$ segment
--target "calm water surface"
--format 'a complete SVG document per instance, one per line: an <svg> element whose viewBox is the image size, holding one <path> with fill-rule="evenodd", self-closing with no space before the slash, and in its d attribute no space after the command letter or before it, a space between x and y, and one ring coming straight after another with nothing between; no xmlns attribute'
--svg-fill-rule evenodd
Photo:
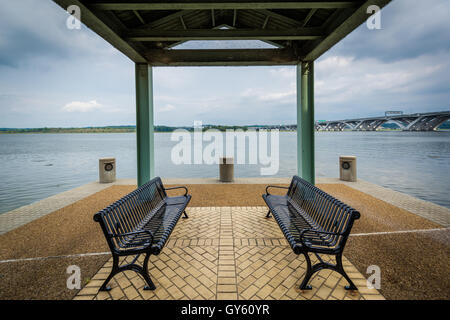
<svg viewBox="0 0 450 320"><path fill-rule="evenodd" d="M0 213L25 205L98 179L98 159L104 157L115 157L117 162L117 178L136 178L136 142L134 133L110 133L108 134L22 134L0 135ZM339 155L354 155L358 157L358 177L371 182L430 201L450 208L450 132L317 132L316 137L316 177L339 177L338 159ZM155 166L157 175L164 177L195 178L216 177L218 173L218 165L174 165L171 160L171 149L177 143L170 140L170 134L158 133L155 137L156 162ZM280 136L280 168L276 177L287 177L296 174L296 133L282 132ZM260 165L235 165L235 177L260 177Z"/></svg>

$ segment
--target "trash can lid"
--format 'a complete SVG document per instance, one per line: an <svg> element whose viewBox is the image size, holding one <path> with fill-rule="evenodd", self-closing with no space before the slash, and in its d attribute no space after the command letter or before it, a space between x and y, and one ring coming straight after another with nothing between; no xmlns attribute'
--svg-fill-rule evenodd
<svg viewBox="0 0 450 320"><path fill-rule="evenodd" d="M345 160L356 160L356 156L341 156L338 158Z"/></svg>
<svg viewBox="0 0 450 320"><path fill-rule="evenodd" d="M232 157L220 157L219 162L221 164L234 164L234 158Z"/></svg>

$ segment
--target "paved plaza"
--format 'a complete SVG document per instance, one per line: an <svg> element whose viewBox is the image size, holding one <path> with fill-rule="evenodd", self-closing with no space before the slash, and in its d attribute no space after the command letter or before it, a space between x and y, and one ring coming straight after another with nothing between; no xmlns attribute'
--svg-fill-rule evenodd
<svg viewBox="0 0 450 320"><path fill-rule="evenodd" d="M365 277L344 257L343 261L348 274L359 288L359 292L349 292L344 289L346 282L338 273L323 269L313 277L311 283L314 289L310 291L300 291L299 286L304 275L306 264L304 257L295 255L290 249L274 219L266 219L267 207L188 207L189 219L181 219L177 225L161 254L150 258L149 272L157 287L156 291L144 291L142 279L135 272L129 271L116 275L111 282L113 289L109 292L98 293L98 289L109 273L112 263L111 259L97 272L75 297L75 299L333 299L384 299L377 290L367 288ZM114 185L124 185L131 186L136 184L135 179L119 179L115 183L105 184L93 182L0 215L0 234L3 234L87 197ZM450 225L450 209L425 201L361 180L357 182L345 182L335 178L318 178L317 184L342 184L437 223L448 229ZM239 178L231 184L289 184L290 178ZM199 184L203 185L220 184L216 179L163 179L165 185ZM104 255L109 253L103 252L93 252L88 255ZM406 230L393 232L420 232ZM317 259L312 255L313 264Z"/></svg>
<svg viewBox="0 0 450 320"><path fill-rule="evenodd" d="M306 268L304 257L295 255L288 245L273 218L265 218L268 209L261 207L195 207L187 210L190 219L180 219L167 244L159 256L152 256L150 260L149 272L157 288L153 291L143 290L144 282L140 276L130 270L116 275L110 283L112 291L98 293L99 288L108 275L112 264L112 258L107 262L84 288L78 294L74 299L139 299L206 299L210 300L221 299L294 299L298 300L313 299L350 299L354 300L365 299L385 299L376 289L368 289L363 275L344 257L343 261L346 271L358 287L360 291L348 291L343 288L347 283L338 273L327 270L320 271L311 279L312 291L301 291L299 287ZM128 257L127 262L131 261L132 257ZM312 257L313 263L318 261Z"/></svg>

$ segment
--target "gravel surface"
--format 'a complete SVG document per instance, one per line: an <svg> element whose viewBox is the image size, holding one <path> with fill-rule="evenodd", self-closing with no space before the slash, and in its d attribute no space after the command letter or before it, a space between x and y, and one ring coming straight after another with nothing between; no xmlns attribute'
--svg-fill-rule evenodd
<svg viewBox="0 0 450 320"><path fill-rule="evenodd" d="M449 272L450 258L450 230L441 231L361 236L349 238L344 254L363 275L369 276L366 272L368 265L378 265L381 270L381 288L380 293L384 295L386 299L450 299L450 276ZM443 227L416 215L346 186L338 184L320 185L320 188L361 212L361 218L357 221L352 229L352 233L380 232L387 231L408 230L441 228Z"/></svg>

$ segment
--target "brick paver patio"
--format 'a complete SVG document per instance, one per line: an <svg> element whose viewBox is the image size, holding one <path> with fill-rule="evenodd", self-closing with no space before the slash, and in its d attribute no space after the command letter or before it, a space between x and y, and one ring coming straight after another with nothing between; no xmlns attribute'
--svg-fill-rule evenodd
<svg viewBox="0 0 450 320"><path fill-rule="evenodd" d="M109 273L112 263L110 259L78 294L74 299L150 299L154 300L163 299L295 299L299 300L312 299L385 299L376 289L367 289L365 277L344 257L343 261L346 271L359 288L359 292L345 291L344 286L348 284L340 275L329 270L323 270L315 274L311 282L313 289L309 291L301 291L299 287L306 268L304 257L295 255L291 250L273 218L265 219L266 207L197 207L188 209L189 219L180 219L167 244L159 256L150 256L149 272L157 288L153 291L143 290L144 283L140 276L130 270L115 276L110 283L112 291L97 293L100 286ZM311 256L314 264L316 258ZM326 262L327 256L322 256Z"/></svg>

